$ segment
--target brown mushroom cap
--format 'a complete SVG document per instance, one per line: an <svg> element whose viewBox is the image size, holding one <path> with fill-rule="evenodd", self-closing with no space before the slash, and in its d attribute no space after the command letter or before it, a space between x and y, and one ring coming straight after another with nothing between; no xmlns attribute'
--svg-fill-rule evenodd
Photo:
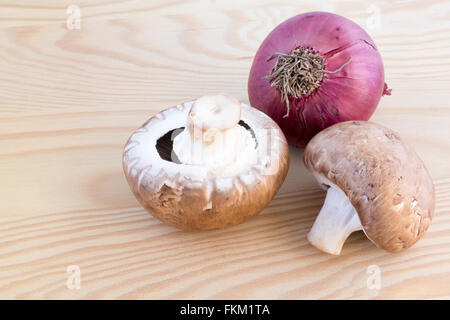
<svg viewBox="0 0 450 320"><path fill-rule="evenodd" d="M183 229L192 230L206 230L222 228L240 223L263 210L271 200L285 179L289 164L288 145L282 132L275 122L266 115L255 108L242 104L240 125L247 126L256 140L258 155L258 162L235 168L234 167L223 170L206 166L180 163L161 158L157 146L157 141L164 135L173 130L187 127L188 114L194 102L187 102L158 113L132 134L124 148L123 165L125 176L137 200L151 214L167 224Z"/></svg>
<svg viewBox="0 0 450 320"><path fill-rule="evenodd" d="M348 121L333 125L316 135L307 145L304 155L304 161L306 166L317 175L321 176L330 181L341 189L349 199L359 216L364 231L368 238L378 246L390 252L397 252L412 246L424 233L431 223L434 210L434 186L431 178L423 162L412 148L401 140L398 134L387 128L371 122L361 121Z"/></svg>

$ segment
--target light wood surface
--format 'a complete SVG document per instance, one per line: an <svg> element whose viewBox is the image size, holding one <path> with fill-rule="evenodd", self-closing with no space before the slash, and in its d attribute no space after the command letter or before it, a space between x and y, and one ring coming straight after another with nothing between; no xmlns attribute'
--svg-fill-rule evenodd
<svg viewBox="0 0 450 320"><path fill-rule="evenodd" d="M193 298L332 299L450 298L450 1L319 1L224 1L102 0L56 1L0 1L0 298L131 298ZM282 189L263 214L239 226L214 232L183 232L165 225L153 218L138 205L125 180L121 165L122 147L133 130L161 109L208 93L226 92L247 103L247 79L253 56L262 40L279 23L299 12L327 10L349 17L364 27L371 35L381 51L386 69L386 80L393 90L392 96L383 98L373 120L392 128L414 147L427 165L436 185L436 214L430 229L417 245L400 254L390 254L378 249L359 232L350 236L339 258L323 254L308 244L305 237L325 196L301 162L301 150L291 150L291 168ZM81 8L81 29L68 29L66 9L72 3ZM80 266L81 284L79 289L68 289L67 266ZM381 273L380 289L370 289L368 267L377 265Z"/></svg>

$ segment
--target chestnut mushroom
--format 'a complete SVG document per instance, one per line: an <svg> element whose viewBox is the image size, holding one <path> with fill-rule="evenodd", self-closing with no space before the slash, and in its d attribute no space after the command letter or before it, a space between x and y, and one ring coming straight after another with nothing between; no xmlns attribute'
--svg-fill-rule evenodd
<svg viewBox="0 0 450 320"><path fill-rule="evenodd" d="M431 222L434 210L434 184L423 162L412 148L401 140L398 134L387 128L371 122L361 121L348 121L333 125L317 134L307 145L304 155L304 163L327 193L325 201L307 237L310 243L322 251L338 256L346 239L354 231L363 230L366 236L377 246L389 252L397 252L408 248L421 238Z"/></svg>
<svg viewBox="0 0 450 320"><path fill-rule="evenodd" d="M123 156L123 166L125 175L133 193L141 205L155 217L168 224L182 229L193 230L206 230L222 228L240 223L263 210L271 200L285 179L289 164L288 146L282 131L272 119L260 111L225 95L203 96L194 102L187 102L158 113L132 134L125 146Z"/></svg>

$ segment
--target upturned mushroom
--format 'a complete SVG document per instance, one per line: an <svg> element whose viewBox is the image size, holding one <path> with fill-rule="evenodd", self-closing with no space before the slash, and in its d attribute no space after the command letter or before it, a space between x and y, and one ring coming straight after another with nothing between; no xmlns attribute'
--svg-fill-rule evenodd
<svg viewBox="0 0 450 320"><path fill-rule="evenodd" d="M349 121L333 125L319 133L310 141L305 150L304 157L305 165L313 174L322 187L327 190L326 199L307 237L310 243L322 251L339 256L344 242L353 231L363 230L366 236L377 246L389 252L398 252L410 247L420 239L431 223L434 210L434 184L423 162L411 147L402 141L397 133L378 124L362 121Z"/></svg>
<svg viewBox="0 0 450 320"><path fill-rule="evenodd" d="M263 210L271 200L285 179L289 164L288 145L282 132L275 122L262 112L226 95L203 96L195 101L181 104L158 113L132 134L125 146L123 156L123 166L125 175L133 193L141 205L151 214L165 223L182 229L193 230L206 230L222 228L240 223Z"/></svg>

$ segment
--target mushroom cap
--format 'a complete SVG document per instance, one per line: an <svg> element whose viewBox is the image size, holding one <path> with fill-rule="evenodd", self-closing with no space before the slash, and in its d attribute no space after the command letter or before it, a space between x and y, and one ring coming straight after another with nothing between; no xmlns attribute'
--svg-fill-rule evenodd
<svg viewBox="0 0 450 320"><path fill-rule="evenodd" d="M208 166L185 164L163 159L157 148L157 144L161 137L174 130L186 127L188 115L194 100L166 109L151 118L132 134L124 148L123 159L123 169L130 187L140 204L151 214L167 224L186 230L206 230L222 228L240 223L263 210L271 200L285 179L289 165L289 155L287 142L281 130L273 120L262 112L242 103L240 125L247 126L256 140L258 161L247 165L220 169Z"/></svg>
<svg viewBox="0 0 450 320"><path fill-rule="evenodd" d="M305 150L304 161L307 168L313 172L318 181L328 180L341 189L349 199L359 216L364 231L368 238L378 246L390 252L397 252L412 246L424 233L431 223L434 210L434 186L431 178L423 162L412 148L401 140L398 134L390 129L371 122L361 121L349 121L336 124L320 132L310 141Z"/></svg>

